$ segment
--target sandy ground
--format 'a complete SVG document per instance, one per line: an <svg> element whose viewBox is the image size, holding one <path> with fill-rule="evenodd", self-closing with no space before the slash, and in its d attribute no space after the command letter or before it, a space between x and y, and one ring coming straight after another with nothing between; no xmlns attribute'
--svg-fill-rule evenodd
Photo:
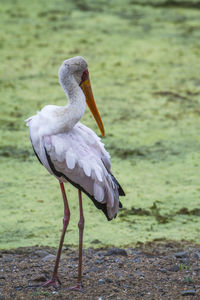
<svg viewBox="0 0 200 300"><path fill-rule="evenodd" d="M200 246L187 243L163 242L155 242L150 244L142 245L136 248L121 249L117 248L99 249L91 249L84 250L83 265L83 282L85 293L70 291L69 288L75 285L77 273L77 250L66 247L63 251L59 272L59 277L62 284L57 288L51 287L45 288L39 286L50 277L55 258L56 249L45 247L20 248L12 250L1 250L0 255L0 300L15 299L95 299L101 300L108 299L184 299L200 299L200 274L199 270L200 250Z"/></svg>

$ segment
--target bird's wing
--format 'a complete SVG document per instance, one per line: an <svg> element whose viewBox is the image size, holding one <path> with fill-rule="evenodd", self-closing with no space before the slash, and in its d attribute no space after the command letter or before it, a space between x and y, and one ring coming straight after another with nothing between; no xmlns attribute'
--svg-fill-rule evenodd
<svg viewBox="0 0 200 300"><path fill-rule="evenodd" d="M80 123L78 123L70 132L49 136L45 136L43 139L47 160L53 174L61 180L65 181L66 180L70 182L77 187L83 190L91 199L96 201L101 204L106 204L109 219L112 219L117 213L119 205L119 193L118 188L120 188L110 172L110 155L104 148L104 146L101 142L100 138L91 130L87 127Z"/></svg>

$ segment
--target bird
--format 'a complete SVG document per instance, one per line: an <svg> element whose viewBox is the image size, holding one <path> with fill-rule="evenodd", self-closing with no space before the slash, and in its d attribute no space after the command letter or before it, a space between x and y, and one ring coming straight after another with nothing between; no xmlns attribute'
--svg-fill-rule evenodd
<svg viewBox="0 0 200 300"><path fill-rule="evenodd" d="M87 104L93 115L103 137L105 134L105 129L93 96L88 68L88 64L84 58L80 56L67 59L60 66L58 73L59 82L68 99L66 106L48 105L44 106L36 115L30 117L26 120L26 124L29 128L29 134L31 143L35 154L39 161L47 170L51 175L55 176L59 182L64 204L64 208L63 227L52 276L41 286L51 286L58 287L61 283L58 274L58 270L61 253L65 235L70 218L70 210L67 197L63 183L71 183L78 191L79 206L80 218L78 223L79 233L79 257L77 283L71 290L84 291L82 281L82 256L84 221L82 198L82 192L86 194L93 202L96 207L101 210L109 221L116 217L118 210L122 205L119 200L119 196L125 196L125 193L117 180L111 172L110 154L106 151L102 142L95 132L80 122L80 120L84 114Z"/></svg>

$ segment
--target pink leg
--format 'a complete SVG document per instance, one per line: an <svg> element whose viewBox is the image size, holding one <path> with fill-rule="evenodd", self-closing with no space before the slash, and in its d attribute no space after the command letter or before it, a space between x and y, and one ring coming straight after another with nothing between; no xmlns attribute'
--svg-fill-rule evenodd
<svg viewBox="0 0 200 300"><path fill-rule="evenodd" d="M61 236L58 250L55 264L53 273L51 279L45 282L42 286L53 286L57 287L60 283L61 284L60 280L58 278L57 272L58 270L61 253L65 235L67 227L69 223L70 217L70 212L68 203L64 187L64 183L60 182L60 186L63 198L64 204L64 210L63 227L62 234Z"/></svg>
<svg viewBox="0 0 200 300"><path fill-rule="evenodd" d="M79 257L78 274L78 278L76 286L75 286L70 289L82 292L86 292L83 290L82 283L82 255L83 237L84 223L84 219L82 203L82 199L81 190L78 190L79 198L80 217L79 224L78 222L79 234Z"/></svg>

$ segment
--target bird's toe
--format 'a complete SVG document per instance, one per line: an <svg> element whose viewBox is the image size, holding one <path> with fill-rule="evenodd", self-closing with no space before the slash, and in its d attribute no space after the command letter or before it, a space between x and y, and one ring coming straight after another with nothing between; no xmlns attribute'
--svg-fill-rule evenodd
<svg viewBox="0 0 200 300"><path fill-rule="evenodd" d="M47 287L52 286L56 288L58 288L61 284L60 280L57 278L53 278L49 280L48 280L41 285L41 287Z"/></svg>

